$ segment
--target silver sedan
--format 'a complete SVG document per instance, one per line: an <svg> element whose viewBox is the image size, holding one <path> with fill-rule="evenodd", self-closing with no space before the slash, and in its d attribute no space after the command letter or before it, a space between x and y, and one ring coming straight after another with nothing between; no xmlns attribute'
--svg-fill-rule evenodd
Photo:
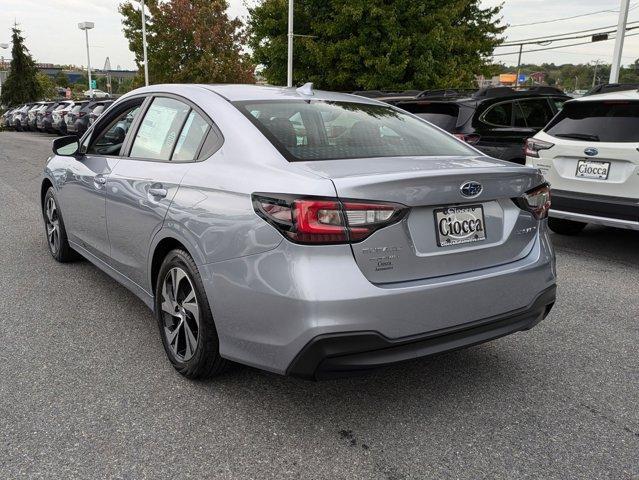
<svg viewBox="0 0 639 480"><path fill-rule="evenodd" d="M310 84L298 89L237 85L158 85L135 90L114 102L83 136L56 139L42 179L41 202L50 254L63 263L81 255L135 293L154 311L168 358L179 372L191 378L214 376L231 360L278 373L313 378L341 375L475 344L532 327L547 315L555 300L554 256L547 232L550 191L538 170L492 159L423 120L389 105L352 95L315 91Z"/></svg>

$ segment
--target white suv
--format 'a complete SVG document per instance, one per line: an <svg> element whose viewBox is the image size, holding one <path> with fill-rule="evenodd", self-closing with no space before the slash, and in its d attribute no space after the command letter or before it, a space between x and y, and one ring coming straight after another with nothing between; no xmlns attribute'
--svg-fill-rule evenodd
<svg viewBox="0 0 639 480"><path fill-rule="evenodd" d="M552 187L552 206L550 211L549 226L553 231L563 234L578 234L588 223L639 230L639 92L634 90L581 97L564 103L563 108L546 127L526 142L526 164L540 169Z"/></svg>

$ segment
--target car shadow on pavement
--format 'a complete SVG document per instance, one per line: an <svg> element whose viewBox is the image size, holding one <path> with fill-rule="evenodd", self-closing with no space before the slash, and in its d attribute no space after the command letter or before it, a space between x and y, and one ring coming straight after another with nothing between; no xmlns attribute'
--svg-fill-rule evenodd
<svg viewBox="0 0 639 480"><path fill-rule="evenodd" d="M619 261L629 265L635 266L639 265L639 231L599 226L589 225L579 234L575 236L568 236L556 234L550 236L559 256L563 252L569 252L584 256L590 256L605 260Z"/></svg>

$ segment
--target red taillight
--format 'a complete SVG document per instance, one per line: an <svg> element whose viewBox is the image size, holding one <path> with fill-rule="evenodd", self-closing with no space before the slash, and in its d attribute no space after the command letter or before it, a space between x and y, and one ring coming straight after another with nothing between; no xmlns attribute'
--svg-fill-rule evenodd
<svg viewBox="0 0 639 480"><path fill-rule="evenodd" d="M544 184L527 192L521 197L516 200L516 202L521 208L530 212L538 219L542 219L548 217L548 212L551 206L551 190L549 184Z"/></svg>
<svg viewBox="0 0 639 480"><path fill-rule="evenodd" d="M462 140L471 145L474 145L480 142L481 136L478 134L467 134L455 133L454 136Z"/></svg>
<svg viewBox="0 0 639 480"><path fill-rule="evenodd" d="M533 138L528 138L525 142L524 150L524 154L529 157L539 158L539 150L546 150L552 148L555 144L548 142L544 141Z"/></svg>
<svg viewBox="0 0 639 480"><path fill-rule="evenodd" d="M289 196L278 196L254 194L253 201L255 212L280 231L285 236L296 243L311 244L329 244L354 242L363 240L379 229L399 221L408 209L402 205L379 202L342 201L332 198L293 198Z"/></svg>
<svg viewBox="0 0 639 480"><path fill-rule="evenodd" d="M86 115L86 112L82 112L82 111L78 113L78 117L82 117Z"/></svg>

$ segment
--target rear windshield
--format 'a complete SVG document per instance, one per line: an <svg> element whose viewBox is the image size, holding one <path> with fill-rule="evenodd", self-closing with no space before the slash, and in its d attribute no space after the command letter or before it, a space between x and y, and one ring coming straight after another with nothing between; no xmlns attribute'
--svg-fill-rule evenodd
<svg viewBox="0 0 639 480"><path fill-rule="evenodd" d="M97 114L101 113L104 109L104 105L97 105L92 111L93 114Z"/></svg>
<svg viewBox="0 0 639 480"><path fill-rule="evenodd" d="M71 113L78 113L82 109L83 105L76 104L73 108L72 107Z"/></svg>
<svg viewBox="0 0 639 480"><path fill-rule="evenodd" d="M399 103L397 106L426 120L449 132L453 132L457 124L457 120L459 115L459 106L449 103Z"/></svg>
<svg viewBox="0 0 639 480"><path fill-rule="evenodd" d="M639 142L639 102L623 101L582 101L565 103L562 110L550 123L545 130L549 135L564 138L573 138L577 140L585 140L607 142Z"/></svg>
<svg viewBox="0 0 639 480"><path fill-rule="evenodd" d="M477 153L459 141L442 133L428 124L392 107L345 102L291 100L287 101L236 102L235 104L279 150L290 161L313 161L358 158L408 156L447 156L476 155Z"/></svg>

